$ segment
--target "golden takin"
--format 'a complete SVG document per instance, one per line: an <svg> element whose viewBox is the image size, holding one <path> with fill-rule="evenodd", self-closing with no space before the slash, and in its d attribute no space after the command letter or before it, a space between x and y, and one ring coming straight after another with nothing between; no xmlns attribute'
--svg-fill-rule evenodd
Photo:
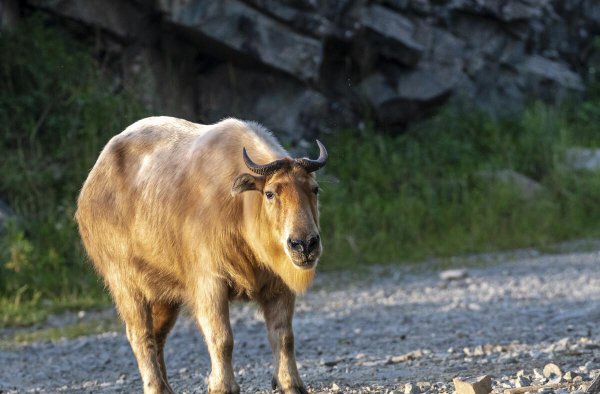
<svg viewBox="0 0 600 394"><path fill-rule="evenodd" d="M301 394L307 392L297 371L292 328L295 294L304 292L311 283L322 251L317 194L319 190L314 172L325 165L327 158L326 148L317 140L320 151L319 159L291 158L270 132L257 123L230 119L211 125L203 125L169 117L152 117L138 121L111 139L101 153L83 186L79 197L76 218L85 248L98 273L103 277L126 327L127 337L136 358L146 393L171 393L163 353L165 342L183 304L189 307L204 335L211 360L211 371L208 381L209 393L239 393L232 366L233 339L229 316L229 301L233 299L256 300L264 315L275 364L273 384L286 394Z"/></svg>

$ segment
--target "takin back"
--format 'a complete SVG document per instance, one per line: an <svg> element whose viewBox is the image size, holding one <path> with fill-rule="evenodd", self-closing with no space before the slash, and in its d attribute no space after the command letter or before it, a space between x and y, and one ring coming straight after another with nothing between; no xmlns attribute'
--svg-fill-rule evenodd
<svg viewBox="0 0 600 394"><path fill-rule="evenodd" d="M209 393L239 393L232 366L233 337L229 317L229 302L234 299L255 300L264 314L275 367L272 384L286 394L307 393L298 373L295 359L292 321L296 294L304 292L311 284L322 249L320 237L318 202L318 186L314 172L325 165L327 158L326 148L319 142L319 159L291 158L270 133L257 123L228 119L212 125L203 125L168 117L152 117L138 121L111 139L103 150L84 184L79 197L76 218L85 248L98 273L104 279L126 328L127 337L136 358L146 393L171 393L163 353L166 338L184 304L191 310L203 332L211 359L211 371L208 382Z"/></svg>

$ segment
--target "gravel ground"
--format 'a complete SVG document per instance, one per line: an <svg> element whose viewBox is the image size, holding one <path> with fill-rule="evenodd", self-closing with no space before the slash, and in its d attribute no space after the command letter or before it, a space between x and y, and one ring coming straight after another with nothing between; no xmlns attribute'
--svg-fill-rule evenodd
<svg viewBox="0 0 600 394"><path fill-rule="evenodd" d="M452 377L492 375L494 391L531 384L576 382L568 387L542 391L546 394L564 394L568 391L585 390L587 382L600 373L600 309L600 251L543 256L533 254L481 265L456 273L459 278L443 279L441 272L421 267L377 267L364 274L321 274L313 290L298 300L294 323L300 372L311 392L378 393L453 393ZM140 392L141 385L134 359L123 332L113 332L98 335L13 346L0 350L0 392L52 392L119 393ZM234 366L238 382L246 393L270 393L271 357L262 319L251 304L234 304L231 313L235 339ZM209 370L209 360L205 345L193 322L186 316L181 316L166 345L166 360L172 386L178 393L206 392L205 379ZM561 369L560 374L544 377L544 365L554 363Z"/></svg>

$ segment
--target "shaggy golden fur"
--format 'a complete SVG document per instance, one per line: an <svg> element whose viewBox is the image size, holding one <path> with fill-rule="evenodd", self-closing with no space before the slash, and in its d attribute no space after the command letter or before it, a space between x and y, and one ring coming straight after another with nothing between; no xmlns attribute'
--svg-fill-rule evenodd
<svg viewBox="0 0 600 394"><path fill-rule="evenodd" d="M167 117L153 117L138 121L110 140L102 152L82 188L76 215L84 245L95 267L104 280L126 325L127 336L137 360L146 393L171 393L163 358L163 346L182 304L188 305L196 317L207 343L212 365L209 381L209 393L235 393L240 391L234 379L231 358L233 346L228 307L229 300L236 298L257 301L264 313L275 360L274 381L284 393L306 393L296 369L291 325L295 296L308 288L314 277L314 264L304 269L294 264L285 242L291 236L305 237L319 232L315 176L290 161L288 167L270 176L249 175L242 157L243 146L258 164L290 157L270 133L256 123L227 119L213 125L202 125ZM277 198L267 200L264 193L267 189L275 193ZM315 256L320 255L320 242Z"/></svg>

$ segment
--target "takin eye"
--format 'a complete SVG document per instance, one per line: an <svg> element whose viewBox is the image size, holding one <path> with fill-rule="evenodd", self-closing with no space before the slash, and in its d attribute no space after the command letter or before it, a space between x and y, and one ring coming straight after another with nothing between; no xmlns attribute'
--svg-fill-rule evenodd
<svg viewBox="0 0 600 394"><path fill-rule="evenodd" d="M319 192L319 187L317 186L312 189L314 190L312 190L315 195L317 195Z"/></svg>
<svg viewBox="0 0 600 394"><path fill-rule="evenodd" d="M265 194L265 195L268 200L272 200L275 196L275 193L274 193L270 191L266 191Z"/></svg>

